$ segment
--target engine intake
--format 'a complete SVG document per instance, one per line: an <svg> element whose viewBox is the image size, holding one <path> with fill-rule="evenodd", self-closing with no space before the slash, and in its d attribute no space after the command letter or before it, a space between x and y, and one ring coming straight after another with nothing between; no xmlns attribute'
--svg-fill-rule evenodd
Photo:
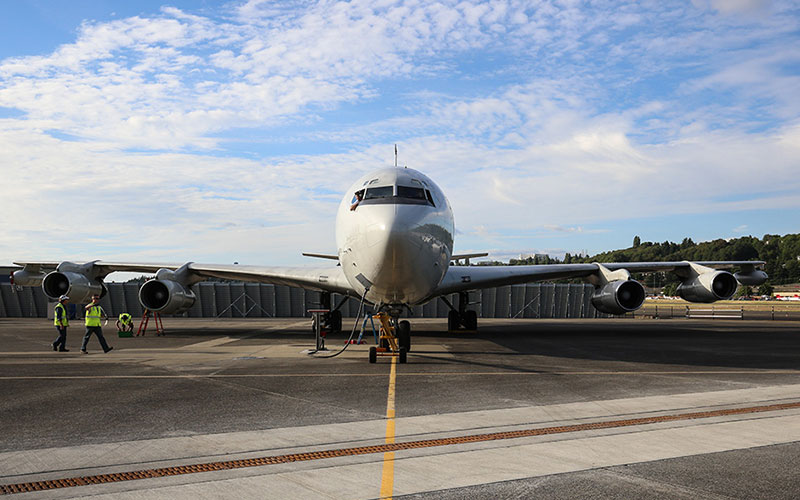
<svg viewBox="0 0 800 500"><path fill-rule="evenodd" d="M738 286L737 279L730 273L726 271L715 271L698 275L694 278L683 282L677 289L678 295L686 301L698 303L710 303L719 300L725 300L731 298L735 292Z"/></svg>
<svg viewBox="0 0 800 500"><path fill-rule="evenodd" d="M604 313L618 315L624 314L638 309L644 301L645 293L643 286L638 282L634 280L615 280L608 283L596 290L592 297L591 302L596 309Z"/></svg>
<svg viewBox="0 0 800 500"><path fill-rule="evenodd" d="M41 285L44 292L47 297L53 300L57 300L62 295L68 295L73 303L81 303L88 302L92 295L98 294L102 297L106 295L107 289L100 279L93 280L83 274L72 272L64 272L54 271L47 274L42 281Z"/></svg>
<svg viewBox="0 0 800 500"><path fill-rule="evenodd" d="M184 312L192 307L196 299L195 294L187 287L176 281L161 279L154 279L144 283L139 291L139 300L142 306L151 311L166 314L179 314Z"/></svg>

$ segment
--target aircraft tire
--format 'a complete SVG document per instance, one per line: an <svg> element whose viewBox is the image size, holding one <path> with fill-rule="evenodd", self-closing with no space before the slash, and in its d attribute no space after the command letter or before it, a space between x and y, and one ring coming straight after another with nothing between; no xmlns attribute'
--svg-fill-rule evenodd
<svg viewBox="0 0 800 500"><path fill-rule="evenodd" d="M464 322L465 324L465 328L469 330L477 330L477 326L478 322L477 317L477 312L473 310L468 310L465 314Z"/></svg>
<svg viewBox="0 0 800 500"><path fill-rule="evenodd" d="M448 313L448 330L451 331L458 330L460 322L459 313L451 309Z"/></svg>
<svg viewBox="0 0 800 500"><path fill-rule="evenodd" d="M398 323L398 339L400 348L404 348L406 352L411 352L411 338L410 334L411 330L411 325L407 320L403 320Z"/></svg>
<svg viewBox="0 0 800 500"><path fill-rule="evenodd" d="M369 363L373 364L376 363L377 359L377 350L375 346L371 346L369 350Z"/></svg>
<svg viewBox="0 0 800 500"><path fill-rule="evenodd" d="M341 333L342 329L342 314L340 310L330 312L330 316L331 332L334 333Z"/></svg>

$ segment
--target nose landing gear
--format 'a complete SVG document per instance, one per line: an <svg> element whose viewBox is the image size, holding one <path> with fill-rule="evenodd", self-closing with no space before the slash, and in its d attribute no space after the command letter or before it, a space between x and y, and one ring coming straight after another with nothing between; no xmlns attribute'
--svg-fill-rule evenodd
<svg viewBox="0 0 800 500"><path fill-rule="evenodd" d="M386 312L380 312L372 317L380 321L380 347L372 346L369 351L369 363L375 363L378 356L397 356L400 363L407 363L407 353L410 346L410 325L407 320L399 322L396 327L391 323L396 323Z"/></svg>

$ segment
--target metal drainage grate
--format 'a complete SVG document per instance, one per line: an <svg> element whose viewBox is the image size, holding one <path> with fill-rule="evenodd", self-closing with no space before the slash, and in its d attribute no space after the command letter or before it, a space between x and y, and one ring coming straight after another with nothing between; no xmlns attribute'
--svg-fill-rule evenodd
<svg viewBox="0 0 800 500"><path fill-rule="evenodd" d="M414 449L546 435L679 421L793 409L800 408L800 402L767 405L707 411L579 424L444 438L329 450L246 459L188 465L115 473L14 484L0 485L0 494L10 494L88 485L216 471L340 457L391 452Z"/></svg>

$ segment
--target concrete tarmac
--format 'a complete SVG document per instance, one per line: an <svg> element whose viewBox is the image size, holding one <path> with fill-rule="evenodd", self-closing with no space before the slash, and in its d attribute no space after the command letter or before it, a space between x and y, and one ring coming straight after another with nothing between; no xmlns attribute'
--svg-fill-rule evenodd
<svg viewBox="0 0 800 500"><path fill-rule="evenodd" d="M481 320L478 333L448 334L444 320L412 319L412 350L405 365L380 357L375 365L367 363L367 345L353 345L337 358L320 358L301 353L314 345L309 319L164 319L167 335L118 339L112 326L103 329L114 350L104 355L93 337L87 356L79 353L82 325L73 325L68 332L68 353L53 352L50 345L57 335L51 324L41 319L0 319L0 486L91 477L188 466L175 475L164 475L14 494L11 498L65 498L95 496L112 498L386 498L798 498L800 484L800 323L670 319L662 320ZM346 335L327 340L329 349L339 348ZM215 471L199 472L202 464L217 464Z"/></svg>

